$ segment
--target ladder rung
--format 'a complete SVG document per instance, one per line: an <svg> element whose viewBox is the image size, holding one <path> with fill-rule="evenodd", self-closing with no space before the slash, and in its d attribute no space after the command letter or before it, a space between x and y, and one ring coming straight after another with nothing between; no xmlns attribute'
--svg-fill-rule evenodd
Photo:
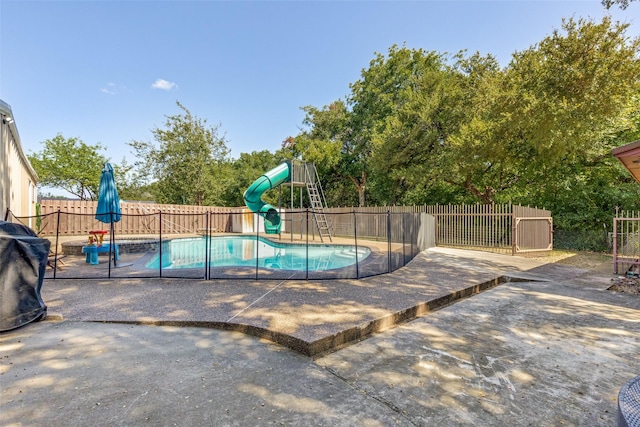
<svg viewBox="0 0 640 427"><path fill-rule="evenodd" d="M317 228L321 237L328 237L331 241L331 227L324 213L324 204L323 197L320 190L316 184L316 182L313 178L310 170L306 168L308 181L306 184L310 204L314 211L313 213ZM317 171L314 171L314 173L317 179Z"/></svg>

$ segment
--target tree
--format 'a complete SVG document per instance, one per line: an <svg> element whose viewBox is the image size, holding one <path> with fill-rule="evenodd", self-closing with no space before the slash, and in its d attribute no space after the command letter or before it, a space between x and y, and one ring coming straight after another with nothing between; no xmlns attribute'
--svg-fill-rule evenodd
<svg viewBox="0 0 640 427"><path fill-rule="evenodd" d="M505 120L500 102L504 74L493 55L482 56L478 52L467 58L460 52L452 70L452 79L456 83L447 85L451 94L448 109L453 109L453 116L458 118L455 123L447 123L447 132L442 140L441 148L433 159L436 163L432 169L432 173L439 174L446 183L465 192L473 201L488 204L494 202L501 193L517 184L519 177L518 173L521 167L519 152L513 148L509 141L504 139L501 130Z"/></svg>
<svg viewBox="0 0 640 427"><path fill-rule="evenodd" d="M335 102L322 108L306 107L305 129L286 144L292 155L313 159L328 171L332 200L349 203L354 192L345 191L345 182L351 181L358 190L359 204L363 205L365 190L368 203L391 204L515 202L553 209L556 227L569 231L592 229L601 238L613 209L619 203L636 208L640 189L611 156L611 149L640 137L640 39L626 35L627 24L615 23L607 16L601 22L586 20L563 20L561 28L528 49L514 54L510 63L502 69L491 55L459 53L453 56L392 46L386 56L377 54L359 80L350 86L351 93L346 102Z"/></svg>
<svg viewBox="0 0 640 427"><path fill-rule="evenodd" d="M629 127L632 118L634 98L640 91L640 38L630 40L625 34L628 24L612 23L611 18L605 16L601 23L583 20L563 20L564 34L558 30L530 49L514 54L514 58L508 69L505 91L504 116L508 115L511 134L525 136L526 142L534 151L536 158L547 164L560 161L573 161L585 155L599 154L609 137Z"/></svg>
<svg viewBox="0 0 640 427"><path fill-rule="evenodd" d="M114 176L118 190L119 198L125 200L140 200L149 201L154 200L154 187L153 183L146 183L144 178L145 174L140 171L135 169L134 166L129 164L124 157L120 164L114 164Z"/></svg>
<svg viewBox="0 0 640 427"><path fill-rule="evenodd" d="M302 133L294 138L295 145L294 152L315 161L317 165L330 166L331 171L330 176L340 178L340 182L335 181L331 188L337 188L343 202L353 199L344 192L345 187L344 180L350 182L357 191L357 204L365 207L368 188L371 182L372 161L380 136L394 119L398 111L406 106L417 87L418 80L425 70L441 65L442 55L436 53L410 49L394 45L389 50L387 55L379 54L370 62L368 69L363 69L359 80L350 85L351 93L346 101L338 100L320 109L310 106L304 107L306 115L303 123L307 126Z"/></svg>
<svg viewBox="0 0 640 427"><path fill-rule="evenodd" d="M130 144L141 160L135 164L141 173L146 174L146 180L154 182L153 190L157 202L164 203L202 205L220 205L224 202L222 196L229 179L230 164L227 157L229 152L224 136L218 136L219 126L206 127L206 121L195 116L178 101L176 105L185 113L166 117L165 129L155 128L151 130L157 145L150 142L134 141Z"/></svg>
<svg viewBox="0 0 640 427"><path fill-rule="evenodd" d="M636 1L634 0L602 0L601 3L606 9L610 9L614 4L618 5L620 9L624 10L628 7L631 2Z"/></svg>
<svg viewBox="0 0 640 427"><path fill-rule="evenodd" d="M595 151L574 162L565 162L548 171L545 181L523 188L518 196L521 203L542 206L553 211L555 233L554 240L564 247L582 250L608 250L606 231L611 231L612 225L611 217L618 205L627 210L640 210L640 186L623 166L611 154L612 148L624 145L632 141L640 139L640 102L635 102L636 108L635 119L630 127L603 141L599 151Z"/></svg>
<svg viewBox="0 0 640 427"><path fill-rule="evenodd" d="M88 145L78 138L65 138L61 133L53 138L42 142L44 146L42 151L27 156L39 177L41 186L60 188L72 194L82 200L95 200L97 197L101 173L103 164L109 160L98 152L105 148L100 144Z"/></svg>
<svg viewBox="0 0 640 427"><path fill-rule="evenodd" d="M560 30L525 51L516 53L508 67L501 71L493 58L474 55L468 58L459 55L451 69L433 70L426 79L416 79L416 89L388 120L386 130L373 136L378 139L377 165L386 165L394 181L409 188L428 188L439 181L464 190L478 202L509 201L526 193L530 186L544 186L568 164L589 164L604 156L610 156L610 136L632 126L639 86L638 39L629 40L625 34L626 24L613 24L609 17L600 22L565 20Z"/></svg>
<svg viewBox="0 0 640 427"><path fill-rule="evenodd" d="M294 138L289 138L283 142L283 147L280 153L288 158L301 158L308 162L313 162L321 179L328 205L341 206L357 204L364 205L364 196L363 175L361 167L353 157L352 144L351 113L343 100L337 100L321 109L311 106L301 108L306 112L303 131ZM354 194L354 185L356 190Z"/></svg>
<svg viewBox="0 0 640 427"><path fill-rule="evenodd" d="M474 62L470 59L466 78L459 69L462 65L452 66L445 63L444 57L416 50L413 55L417 57L424 56L420 68L414 67L409 77L411 90L407 91L394 113L385 119L385 126L372 135L375 149L372 162L374 166L375 186L378 200L388 204L433 202L434 195L438 194L435 202L443 203L453 201L444 194L456 192L455 187L463 185L469 171L458 166L460 159L452 159L452 137L473 114L480 115L483 111L481 102L473 101L477 97L479 82L478 72L472 69L471 64L477 63L488 69L495 68L495 59L488 67L478 55ZM463 53L456 55L461 65Z"/></svg>
<svg viewBox="0 0 640 427"><path fill-rule="evenodd" d="M230 170L231 173L229 183L226 187L223 194L223 203L227 206L244 206L243 194L253 182L268 171L274 168L279 162L275 155L266 150L249 153L241 153L239 158L232 162ZM274 195L266 195L267 200L277 205L277 200L268 199Z"/></svg>
<svg viewBox="0 0 640 427"><path fill-rule="evenodd" d="M352 136L345 152L345 166L351 173L359 191L361 205L364 205L364 193L369 183L372 170L372 157L374 152L385 140L384 134L398 117L399 111L407 111L407 106L420 89L420 85L426 81L425 75L442 66L444 55L433 51L426 51L422 49L410 49L394 45L389 48L387 55L378 54L369 64L369 68L362 71L361 78L350 86L351 94L348 100L352 107L351 122Z"/></svg>

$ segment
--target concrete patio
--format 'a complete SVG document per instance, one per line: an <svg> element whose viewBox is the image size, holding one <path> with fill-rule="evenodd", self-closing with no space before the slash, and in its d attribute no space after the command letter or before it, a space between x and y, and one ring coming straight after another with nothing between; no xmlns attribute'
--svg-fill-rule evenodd
<svg viewBox="0 0 640 427"><path fill-rule="evenodd" d="M4 425L379 425L493 425L568 425L615 426L617 392L627 380L640 374L640 297L607 291L612 275L537 260L469 251L435 248L421 254L406 267L394 273L357 281L278 282L181 280L177 279L46 280L42 295L49 308L49 319L0 335L1 416Z"/></svg>

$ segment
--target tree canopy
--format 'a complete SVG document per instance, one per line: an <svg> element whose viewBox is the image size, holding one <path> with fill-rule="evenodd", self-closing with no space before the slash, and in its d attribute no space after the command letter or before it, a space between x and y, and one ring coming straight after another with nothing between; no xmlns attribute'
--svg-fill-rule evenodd
<svg viewBox="0 0 640 427"><path fill-rule="evenodd" d="M138 170L146 175L147 179L154 182L153 193L157 202L163 203L205 205L223 204L222 195L229 176L225 172L229 169L228 150L224 136L219 135L219 126L206 126L206 120L195 116L181 104L176 102L183 113L166 117L164 130L157 127L151 130L156 143L144 141L134 141L130 144L136 154Z"/></svg>
<svg viewBox="0 0 640 427"><path fill-rule="evenodd" d="M238 159L232 162L229 170L229 174L226 187L222 196L225 206L244 206L244 202L243 195L246 189L259 177L276 166L279 162L275 155L267 150L259 151L255 151L251 153L241 153ZM275 203L276 199L267 201Z"/></svg>
<svg viewBox="0 0 640 427"><path fill-rule="evenodd" d="M337 101L323 108L306 107L305 129L294 139L296 153L308 159L323 148L337 174L356 183L361 206L366 187L372 204L444 202L461 201L490 203L528 198L532 186L545 186L550 176L558 176L565 172L567 165L589 163L610 156L613 136L633 126L638 114L639 74L639 40L626 36L627 24L614 23L607 17L600 21L564 19L561 28L530 48L514 54L510 63L502 69L491 55L458 53L451 55L393 46L386 55L377 54L359 80L351 85L351 94L345 103Z"/></svg>
<svg viewBox="0 0 640 427"><path fill-rule="evenodd" d="M103 164L107 162L107 158L98 152L105 149L101 144L89 145L85 143L80 139L75 137L65 138L61 133L53 138L42 142L44 146L42 150L26 156L40 178L40 185L59 188L66 191L82 200L93 200L97 198L101 172Z"/></svg>
<svg viewBox="0 0 640 427"><path fill-rule="evenodd" d="M602 0L601 3L606 9L610 9L613 5L618 5L620 9L624 9L623 10L627 8L631 2L636 1L634 0Z"/></svg>
<svg viewBox="0 0 640 427"><path fill-rule="evenodd" d="M298 158L316 164L329 206L405 204L496 203L509 202L543 206L553 211L557 226L566 230L605 227L616 204L625 203L628 209L640 208L640 188L611 155L611 149L640 138L640 38L627 35L628 25L605 17L600 22L582 19L563 19L562 26L534 45L513 54L509 63L502 67L491 54L460 52L449 54L394 45L384 54L376 53L346 96L321 107L309 105L302 107L305 115L300 132L285 139L279 151L244 153L232 161L219 125L211 127L177 102L183 113L166 117L165 127L152 129L154 142L135 141L130 143L138 159L134 169L122 162L123 190L132 195L146 194L158 202L184 204L242 206L242 194L252 181L284 159ZM84 199L94 197L103 160L97 152L102 146L87 146L78 139L64 139L61 135L45 143L45 149L31 160L45 185L60 186Z"/></svg>

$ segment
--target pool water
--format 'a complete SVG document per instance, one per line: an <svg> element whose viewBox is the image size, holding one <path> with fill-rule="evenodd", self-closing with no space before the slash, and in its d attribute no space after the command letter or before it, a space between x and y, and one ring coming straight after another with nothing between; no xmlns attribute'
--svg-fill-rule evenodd
<svg viewBox="0 0 640 427"><path fill-rule="evenodd" d="M364 247L356 247L352 245L309 245L307 250L307 245L276 242L254 236L225 236L210 238L209 259L209 267L260 267L264 268L307 271L316 271L336 269L350 266L362 261L370 255L371 249ZM175 239L168 242L168 246L163 246L162 260L161 264L163 269L204 268L206 264L205 256L206 250L206 237L198 238ZM147 268L158 269L160 265L160 253L146 264Z"/></svg>

